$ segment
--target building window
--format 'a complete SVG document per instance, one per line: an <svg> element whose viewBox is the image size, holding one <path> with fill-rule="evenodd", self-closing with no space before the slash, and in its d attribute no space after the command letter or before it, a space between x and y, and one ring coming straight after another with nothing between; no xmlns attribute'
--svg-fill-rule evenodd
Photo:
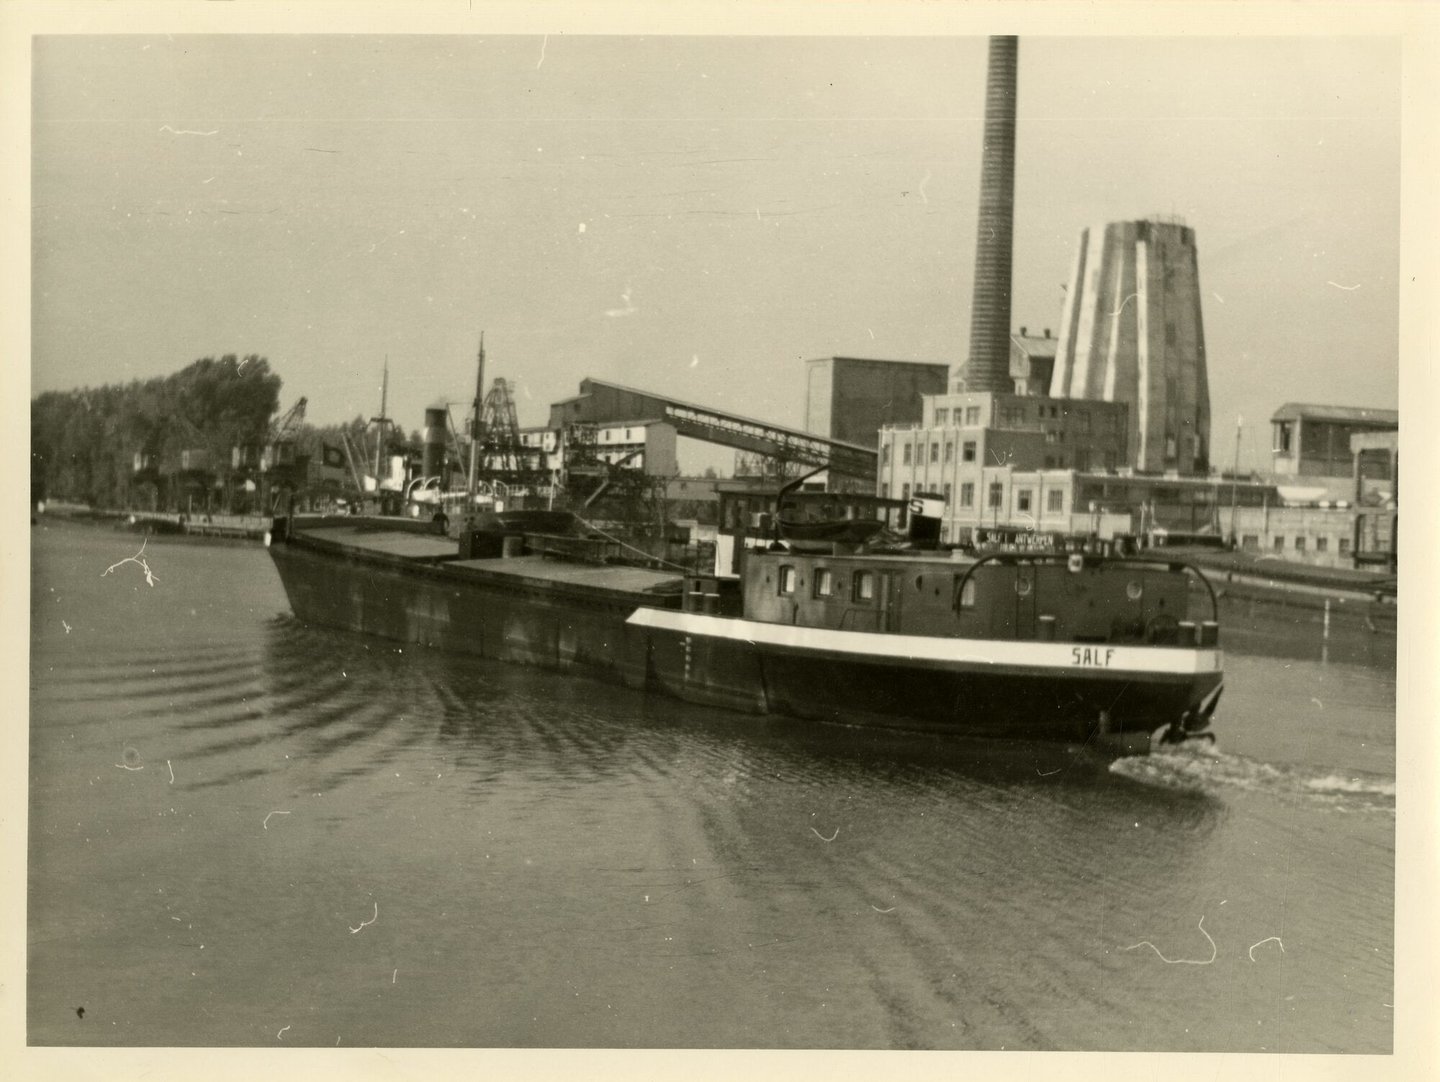
<svg viewBox="0 0 1440 1082"><path fill-rule="evenodd" d="M1298 553L1304 553L1307 548L1307 538L1303 536L1296 536L1294 543L1294 550Z"/></svg>
<svg viewBox="0 0 1440 1082"><path fill-rule="evenodd" d="M977 441L964 441L962 445L962 461L967 462L974 462L976 459L977 445Z"/></svg>
<svg viewBox="0 0 1440 1082"><path fill-rule="evenodd" d="M1321 536L1316 538L1316 553L1328 552L1328 537Z"/></svg>
<svg viewBox="0 0 1440 1082"><path fill-rule="evenodd" d="M1092 430L1091 415L1087 412L1081 411L1076 414L1078 431L1083 434L1090 434Z"/></svg>
<svg viewBox="0 0 1440 1082"><path fill-rule="evenodd" d="M1340 555L1348 555L1351 549L1351 539L1343 537L1338 540L1338 551Z"/></svg>
<svg viewBox="0 0 1440 1082"><path fill-rule="evenodd" d="M1032 491L1029 489L1021 489L1017 491L1016 506L1017 510L1021 512L1031 512Z"/></svg>
<svg viewBox="0 0 1440 1082"><path fill-rule="evenodd" d="M988 507L993 508L1001 508L1003 499L1003 484L1000 482L991 482L989 486L988 495Z"/></svg>
<svg viewBox="0 0 1440 1082"><path fill-rule="evenodd" d="M954 461L954 445L953 441L946 441L944 447L944 462L948 464Z"/></svg>
<svg viewBox="0 0 1440 1082"><path fill-rule="evenodd" d="M965 411L965 424L970 425L975 425L980 423L980 407L976 406L968 406Z"/></svg>
<svg viewBox="0 0 1440 1082"><path fill-rule="evenodd" d="M1242 536L1241 543L1242 550L1252 552L1259 550L1259 539L1258 535L1247 535Z"/></svg>
<svg viewBox="0 0 1440 1082"><path fill-rule="evenodd" d="M952 491L952 485L949 483L945 483L943 487L943 494L944 500L947 506L950 504Z"/></svg>
<svg viewBox="0 0 1440 1082"><path fill-rule="evenodd" d="M632 436L631 429L627 428L625 431L625 437L624 437L627 442L631 440Z"/></svg>
<svg viewBox="0 0 1440 1082"><path fill-rule="evenodd" d="M814 586L815 597L819 598L832 596L833 588L832 572L826 568L820 568L816 570Z"/></svg>
<svg viewBox="0 0 1440 1082"><path fill-rule="evenodd" d="M1047 492L1047 511L1052 512L1059 512L1063 511L1064 489L1052 489Z"/></svg>
<svg viewBox="0 0 1440 1082"><path fill-rule="evenodd" d="M795 592L796 576L796 569L792 566L786 565L780 567L779 580L779 593L783 595L791 595Z"/></svg>
<svg viewBox="0 0 1440 1082"><path fill-rule="evenodd" d="M912 460L912 446L908 443L904 443L902 450L902 464L907 465L911 464Z"/></svg>
<svg viewBox="0 0 1440 1082"><path fill-rule="evenodd" d="M1076 470L1084 471L1090 469L1090 452L1088 448L1077 449L1074 458L1074 466Z"/></svg>
<svg viewBox="0 0 1440 1082"><path fill-rule="evenodd" d="M948 421L949 413L948 408L937 408L935 411L935 424L938 426L945 426Z"/></svg>
<svg viewBox="0 0 1440 1082"><path fill-rule="evenodd" d="M883 499L888 499L889 495L889 482L882 482L880 486L880 497Z"/></svg>
<svg viewBox="0 0 1440 1082"><path fill-rule="evenodd" d="M1052 444L1060 441L1060 434L1058 430L1054 429L1047 429L1045 432L1045 441Z"/></svg>
<svg viewBox="0 0 1440 1082"><path fill-rule="evenodd" d="M1273 432L1273 452L1281 454L1287 454L1291 452L1293 428L1291 422L1275 422Z"/></svg>
<svg viewBox="0 0 1440 1082"><path fill-rule="evenodd" d="M901 499L904 500L908 500L910 492L910 484L907 482L902 484Z"/></svg>
<svg viewBox="0 0 1440 1082"><path fill-rule="evenodd" d="M960 505L963 507L973 507L974 503L974 483L970 482L965 482L961 484L960 495Z"/></svg>
<svg viewBox="0 0 1440 1082"><path fill-rule="evenodd" d="M853 590L853 600L861 602L868 602L874 597L874 573L870 571L860 571L855 574Z"/></svg>
<svg viewBox="0 0 1440 1082"><path fill-rule="evenodd" d="M1279 552L1283 551L1284 544L1284 540L1283 536L1276 536L1273 540L1273 549L1275 552Z"/></svg>
<svg viewBox="0 0 1440 1082"><path fill-rule="evenodd" d="M1044 456L1044 468L1049 469L1054 468L1055 462L1054 456Z"/></svg>
<svg viewBox="0 0 1440 1082"><path fill-rule="evenodd" d="M891 445L887 443L882 446L881 452L882 456L882 465L889 465L891 458Z"/></svg>
<svg viewBox="0 0 1440 1082"><path fill-rule="evenodd" d="M932 464L938 463L939 459L940 443L937 441L930 444L930 452L929 459Z"/></svg>

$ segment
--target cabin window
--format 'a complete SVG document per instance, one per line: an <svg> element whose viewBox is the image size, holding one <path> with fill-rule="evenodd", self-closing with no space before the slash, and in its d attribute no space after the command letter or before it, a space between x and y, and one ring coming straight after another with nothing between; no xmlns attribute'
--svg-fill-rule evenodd
<svg viewBox="0 0 1440 1082"><path fill-rule="evenodd" d="M819 598L832 596L833 591L833 581L832 572L825 568L818 568L816 572L814 586L814 596Z"/></svg>
<svg viewBox="0 0 1440 1082"><path fill-rule="evenodd" d="M1059 512L1063 511L1063 505L1064 493L1063 489L1051 489L1047 494L1047 510L1051 512Z"/></svg>
<svg viewBox="0 0 1440 1082"><path fill-rule="evenodd" d="M960 590L958 601L958 607L962 609L973 608L975 604L976 590L976 580L972 577L965 581L963 586Z"/></svg>
<svg viewBox="0 0 1440 1082"><path fill-rule="evenodd" d="M853 599L860 602L868 602L874 597L874 573L870 571L858 571L854 577Z"/></svg>
<svg viewBox="0 0 1440 1082"><path fill-rule="evenodd" d="M902 444L902 464L909 465L912 461L912 446L908 443Z"/></svg>
<svg viewBox="0 0 1440 1082"><path fill-rule="evenodd" d="M973 482L965 482L961 484L960 495L960 505L963 507L973 507L974 503L974 493L975 487Z"/></svg>
<svg viewBox="0 0 1440 1082"><path fill-rule="evenodd" d="M795 592L796 572L795 567L786 565L780 568L779 577L779 592L783 595L791 595Z"/></svg>
<svg viewBox="0 0 1440 1082"><path fill-rule="evenodd" d="M965 441L962 445L962 461L967 462L974 462L976 458L977 441Z"/></svg>
<svg viewBox="0 0 1440 1082"><path fill-rule="evenodd" d="M1017 492L1017 499L1016 506L1018 511L1023 512L1030 512L1032 501L1032 490L1028 489L1022 489Z"/></svg>

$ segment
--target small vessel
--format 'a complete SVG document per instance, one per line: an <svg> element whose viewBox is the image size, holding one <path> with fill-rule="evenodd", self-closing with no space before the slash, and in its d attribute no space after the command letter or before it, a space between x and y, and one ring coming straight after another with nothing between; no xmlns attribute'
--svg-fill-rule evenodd
<svg viewBox="0 0 1440 1082"><path fill-rule="evenodd" d="M1154 739L1174 741L1207 735L1223 681L1215 594L1201 572L1179 559L1112 554L1096 539L1056 539L1052 545L969 550L913 546L887 529L884 548L851 534L786 543L773 518L722 501L722 529L712 566L689 570L637 555L622 541L565 512L511 512L481 517L452 538L414 519L285 516L275 520L268 547L298 619L453 651L620 681L638 690L737 711L982 738L1061 741L1112 756L1145 753Z"/></svg>

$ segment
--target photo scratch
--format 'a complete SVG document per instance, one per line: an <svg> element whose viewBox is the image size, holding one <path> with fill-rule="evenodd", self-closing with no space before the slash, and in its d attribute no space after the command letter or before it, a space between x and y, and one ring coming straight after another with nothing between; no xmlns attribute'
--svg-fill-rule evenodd
<svg viewBox="0 0 1440 1082"><path fill-rule="evenodd" d="M205 131L182 129L174 129L169 123L161 126L159 133L168 132L177 135L211 136L217 134L219 130Z"/></svg>
<svg viewBox="0 0 1440 1082"><path fill-rule="evenodd" d="M828 838L824 836L817 830L813 827L811 827L812 832L819 838L827 843L832 842L838 837L839 829L838 826L832 835Z"/></svg>
<svg viewBox="0 0 1440 1082"><path fill-rule="evenodd" d="M271 817L277 815L287 815L291 814L289 811L277 810L268 813L262 822L262 829L268 829L268 822Z"/></svg>
<svg viewBox="0 0 1440 1082"><path fill-rule="evenodd" d="M142 542L141 547L134 556L128 557L109 566L102 574L102 578L107 576L126 563L135 563L140 566L145 576L147 584L153 587L158 580L143 556L148 539Z"/></svg>
<svg viewBox="0 0 1440 1082"><path fill-rule="evenodd" d="M1207 965L1214 963L1218 954L1218 948L1214 940L1203 928L1203 914L1198 925L1200 931L1210 943L1213 952L1209 959L1196 960L1186 959L1168 959L1151 941L1145 940L1123 949L1127 951L1136 949L1142 946L1149 946L1165 963L1170 964Z"/></svg>
<svg viewBox="0 0 1440 1082"><path fill-rule="evenodd" d="M1282 953L1286 953L1283 943L1278 936L1270 936L1250 946L1249 951L1249 957L1252 962L1256 961L1254 951L1259 947L1270 942L1275 942L1279 947Z"/></svg>
<svg viewBox="0 0 1440 1082"><path fill-rule="evenodd" d="M375 923L378 918L378 901L374 905L374 913L371 919L362 921L358 926L348 928L352 935L359 932L364 928Z"/></svg>

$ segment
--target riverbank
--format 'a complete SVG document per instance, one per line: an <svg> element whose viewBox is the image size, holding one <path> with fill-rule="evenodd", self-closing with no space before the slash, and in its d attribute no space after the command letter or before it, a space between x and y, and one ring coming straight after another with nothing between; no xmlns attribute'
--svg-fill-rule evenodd
<svg viewBox="0 0 1440 1082"><path fill-rule="evenodd" d="M262 540L270 522L268 517L256 515L189 515L92 509L79 505L48 505L43 513L32 514L32 525L68 525L105 528L138 534L148 538L199 539L240 543L249 543Z"/></svg>

